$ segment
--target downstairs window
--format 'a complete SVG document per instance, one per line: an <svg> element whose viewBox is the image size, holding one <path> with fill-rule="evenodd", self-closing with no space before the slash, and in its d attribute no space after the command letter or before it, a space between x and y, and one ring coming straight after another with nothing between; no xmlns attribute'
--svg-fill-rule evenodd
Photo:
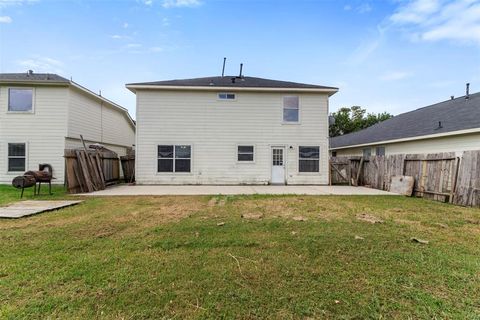
<svg viewBox="0 0 480 320"><path fill-rule="evenodd" d="M158 145L158 157L157 172L191 172L191 145Z"/></svg>

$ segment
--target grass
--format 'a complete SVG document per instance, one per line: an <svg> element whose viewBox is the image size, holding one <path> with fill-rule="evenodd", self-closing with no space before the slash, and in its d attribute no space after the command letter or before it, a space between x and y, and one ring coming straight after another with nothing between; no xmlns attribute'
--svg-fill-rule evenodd
<svg viewBox="0 0 480 320"><path fill-rule="evenodd" d="M17 201L24 200L51 200L65 197L65 187L58 185L52 185L52 191L53 195L48 195L48 185L43 184L41 187L41 194L33 197L33 187L25 189L23 199L20 199L21 189L16 189L11 186L7 185L0 185L0 206L4 206Z"/></svg>
<svg viewBox="0 0 480 320"><path fill-rule="evenodd" d="M426 318L479 319L480 312L480 210L453 206L420 199L383 196L265 196L191 197L174 196L170 197L126 197L89 199L77 206L20 220L0 220L0 318L136 319L189 318L297 319L312 318L350 319L377 318ZM382 219L384 223L371 224L357 219L357 215L365 213ZM249 221L240 216L247 213L263 213L263 219ZM411 242L411 236L430 241L427 245ZM305 217L307 221L294 221L297 216Z"/></svg>

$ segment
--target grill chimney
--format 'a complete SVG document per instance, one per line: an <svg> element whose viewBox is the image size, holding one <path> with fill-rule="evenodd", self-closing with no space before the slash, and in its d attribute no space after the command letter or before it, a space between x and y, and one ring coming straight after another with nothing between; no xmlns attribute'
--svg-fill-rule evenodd
<svg viewBox="0 0 480 320"><path fill-rule="evenodd" d="M469 99L469 91L470 83L467 83L466 86L466 92L465 99Z"/></svg>

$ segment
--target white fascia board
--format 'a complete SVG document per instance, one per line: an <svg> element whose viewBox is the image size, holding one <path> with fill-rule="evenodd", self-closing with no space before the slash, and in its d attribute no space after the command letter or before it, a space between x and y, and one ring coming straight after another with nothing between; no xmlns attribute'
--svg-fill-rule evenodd
<svg viewBox="0 0 480 320"><path fill-rule="evenodd" d="M380 141L368 143L338 147L329 148L331 150L338 150L345 149L362 147L396 143L413 141L418 140L432 139L436 138L468 134L480 132L480 128L476 128L472 129L469 129L453 131L443 133L427 135L397 139Z"/></svg>
<svg viewBox="0 0 480 320"><path fill-rule="evenodd" d="M126 85L126 88L135 93L137 89L138 90L169 90L192 91L212 91L243 92L289 92L312 93L328 93L329 97L339 91L335 88L279 88L257 87L224 87L214 86L210 87L202 86L173 86L151 85Z"/></svg>

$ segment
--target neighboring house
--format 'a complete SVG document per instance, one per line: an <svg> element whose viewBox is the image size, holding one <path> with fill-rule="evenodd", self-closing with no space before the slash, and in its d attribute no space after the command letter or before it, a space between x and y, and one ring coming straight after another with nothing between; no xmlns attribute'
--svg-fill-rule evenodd
<svg viewBox="0 0 480 320"><path fill-rule="evenodd" d="M336 137L330 138L330 149L333 156L358 156L425 153L453 152L460 153L467 150L480 150L480 93L473 94L452 99L399 115L360 131Z"/></svg>
<svg viewBox="0 0 480 320"><path fill-rule="evenodd" d="M134 144L135 136L135 126L126 109L90 91L74 82L54 74L39 74L29 71L28 73L0 74L0 183L10 183L13 178L28 170L38 170L39 163L49 163L53 166L54 183L64 183L64 149L81 147L80 134L84 137L86 144L99 143L116 152L120 155L125 154L127 148Z"/></svg>
<svg viewBox="0 0 480 320"><path fill-rule="evenodd" d="M128 84L127 88L136 94L137 103L136 170L136 182L141 184L328 184L328 99L339 89L328 87L249 77L232 77L226 76Z"/></svg>

